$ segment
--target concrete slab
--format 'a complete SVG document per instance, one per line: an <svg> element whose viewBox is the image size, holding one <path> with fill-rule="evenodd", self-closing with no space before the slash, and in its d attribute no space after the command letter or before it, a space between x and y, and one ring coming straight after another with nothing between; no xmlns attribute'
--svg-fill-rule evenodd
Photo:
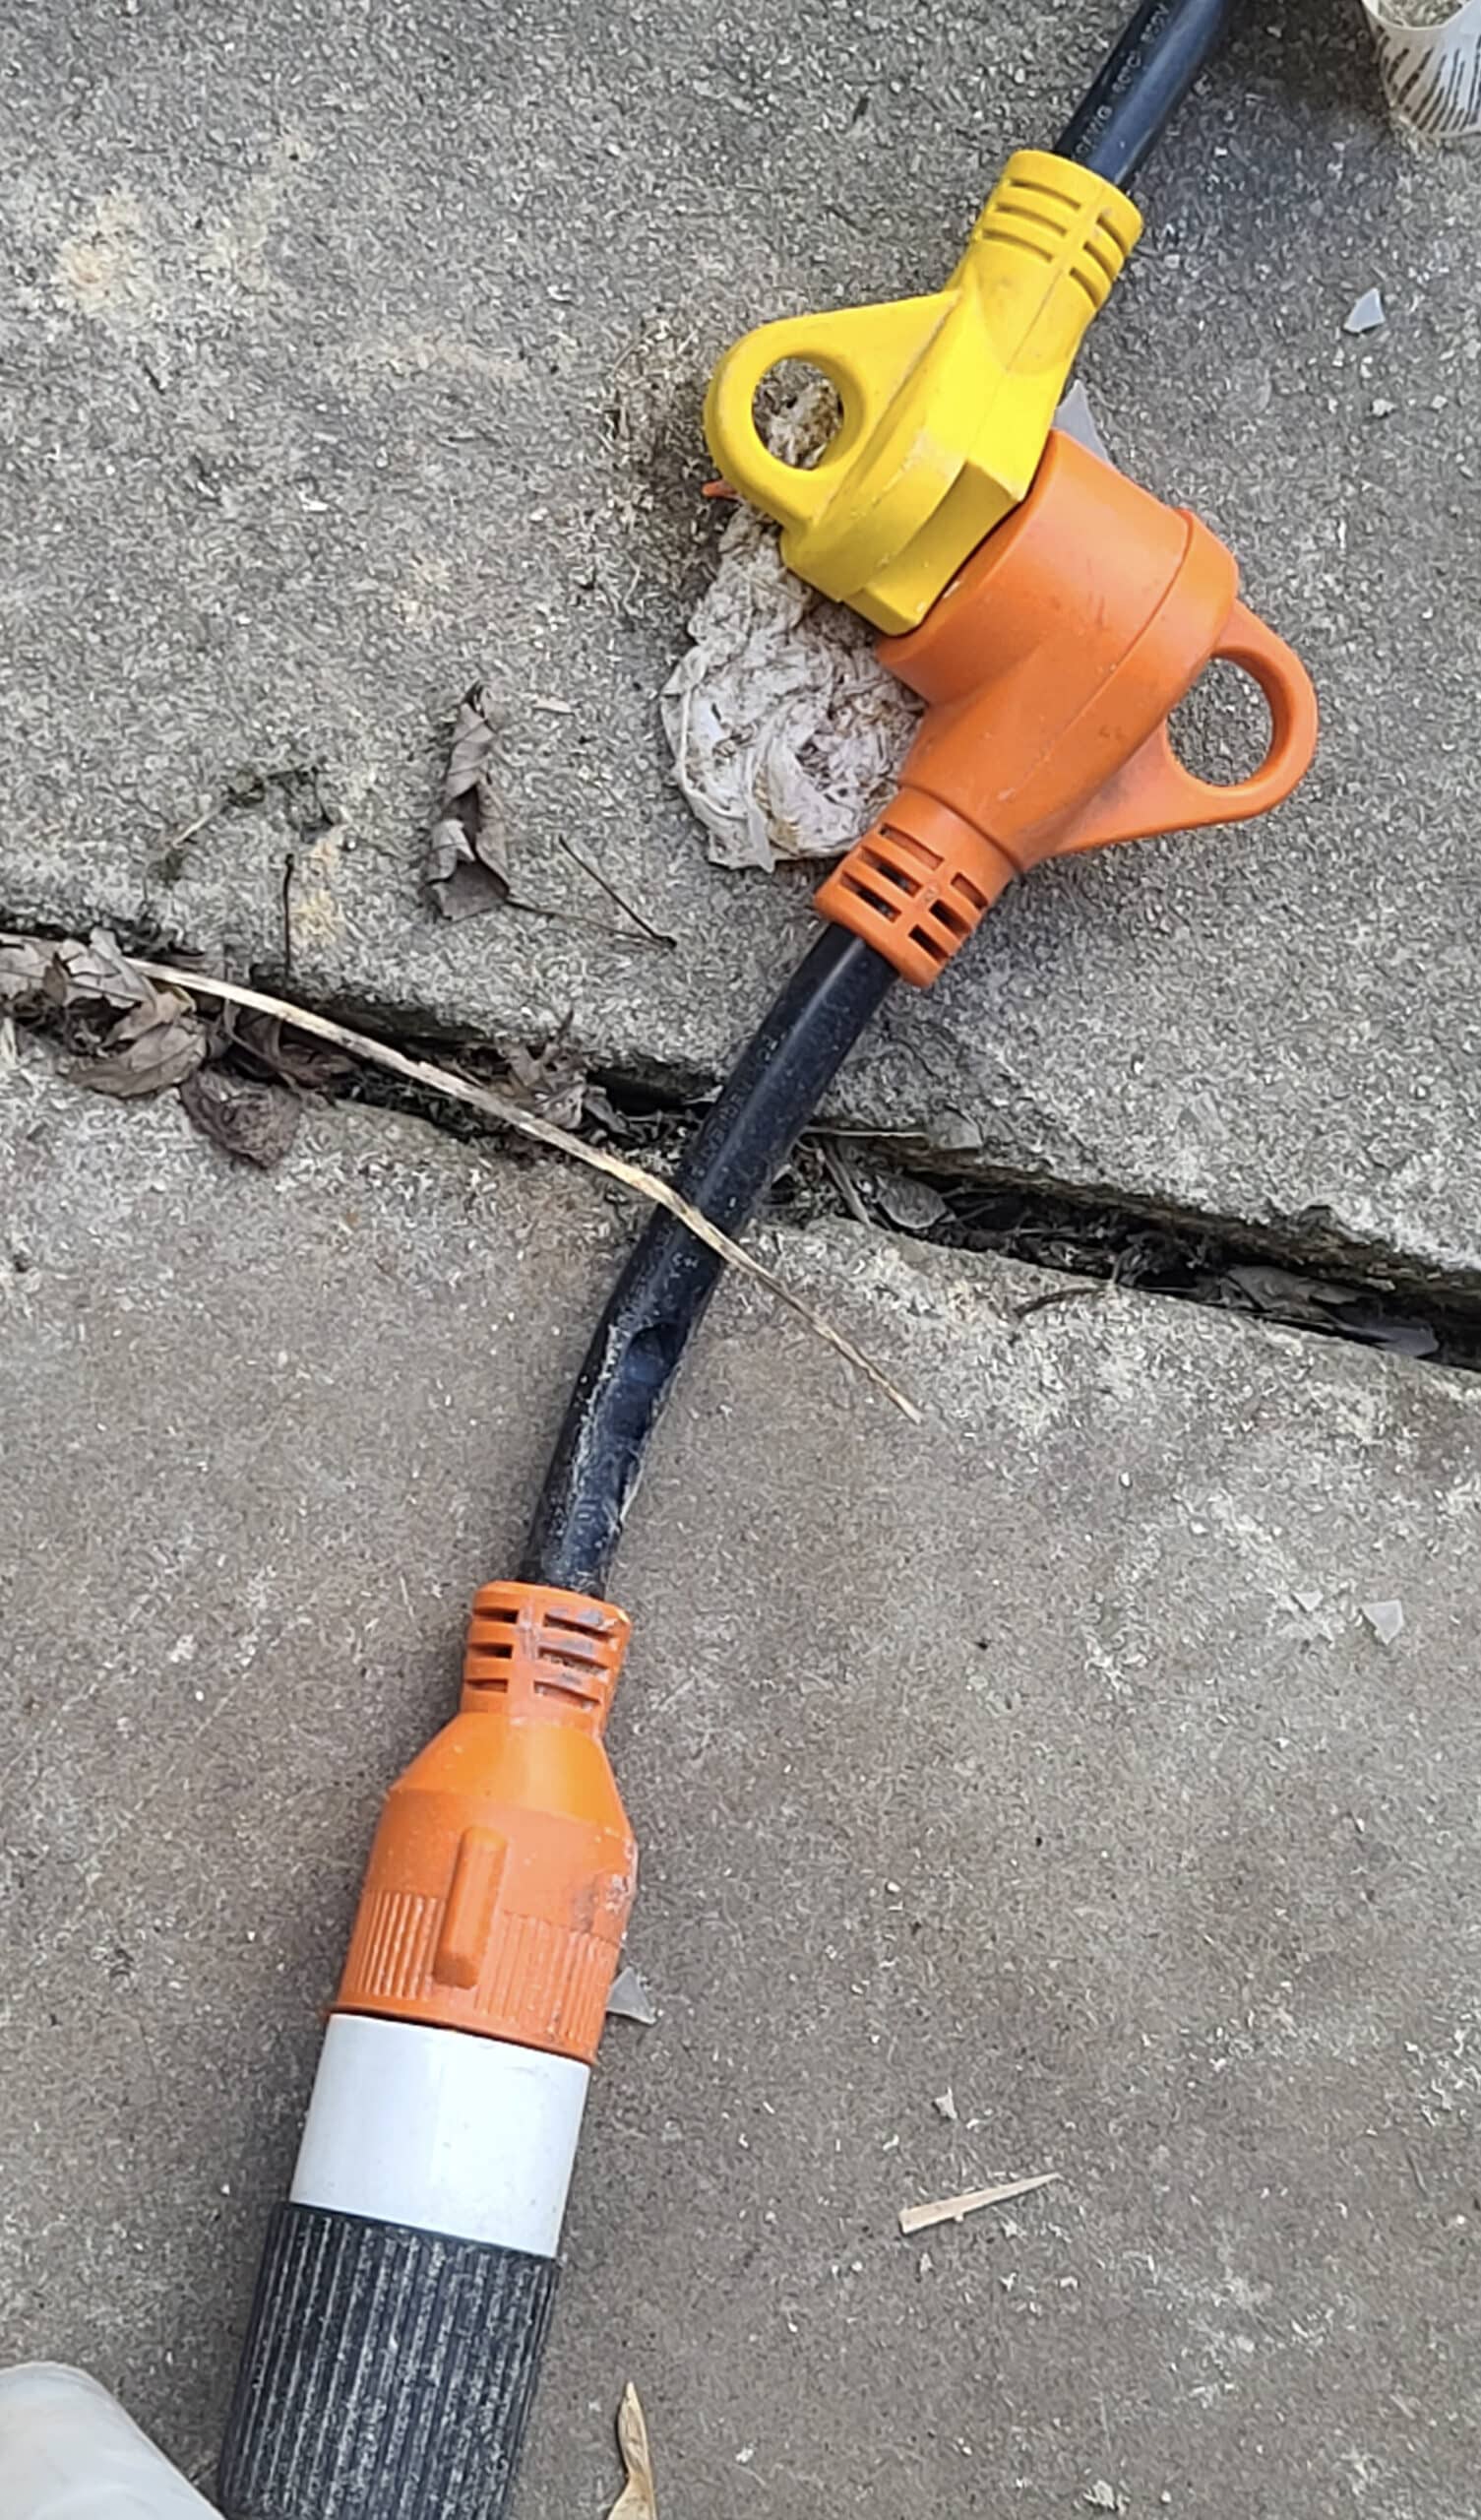
<svg viewBox="0 0 1481 2520"><path fill-rule="evenodd" d="M663 2006L656 2029L610 2031L572 2214L565 2293L521 2511L548 2518L608 2507L611 2408L629 2375L646 2393L667 2507L737 2520L913 2511L1069 2513L1102 2481L1143 2510L1451 2520L1474 2501L1478 2073L1474 1628L1481 1393L1469 1379L1184 1307L1047 1282L842 1228L779 1246L788 1266L908 1383L926 1414L915 1431L763 1297L730 1290L659 1442L621 1567L639 1637L616 1718L616 1752L646 1854L637 1949ZM511 1562L544 1444L627 1221L571 1174L501 1161L373 1110L318 1111L280 1173L248 1179L188 1135L174 1106L125 1111L59 1089L30 1060L2 1096L6 1636L0 1815L7 1953L0 2112L0 2355L62 2354L97 2369L198 2477L210 2468L267 2203L283 2182L380 1788L448 1703L470 1587ZM908 2245L894 2228L900 2204L1053 2167L1064 2183L1014 2211ZM1361 1605L1399 1600L1404 1631L1385 1649Z"/></svg>
<svg viewBox="0 0 1481 2520"><path fill-rule="evenodd" d="M940 276L1010 144L1051 135L1120 12L1119 0L1065 15L1018 0L982 14L760 1L733 25L670 0L609 14L238 0L186 23L146 5L31 14L13 35L1 202L17 290L3 320L7 460L0 501L9 765L0 850L0 913L146 924L290 976L303 990L511 1038L561 1019L595 1062L701 1082L722 1069L806 932L802 893L786 882L716 874L667 778L654 704L710 560L696 411L715 350L763 315L919 287ZM1163 843L1034 880L931 1003L905 1006L843 1085L848 1116L974 1152L979 1163L1305 1233L1314 1224L1457 1271L1481 1265L1473 837L1464 763L1477 677L1474 239L1481 173L1473 157L1411 157L1388 132L1359 10L1276 0L1256 13L1143 185L1150 234L1086 368L1119 455L1164 495L1192 498L1244 554L1251 596L1309 655L1327 709L1323 762L1300 800L1261 831ZM679 945L669 957L515 913L451 933L424 909L416 872L436 780L439 716L479 670L509 698L508 782L521 890L602 921L615 915L558 849L567 835ZM177 840L244 766L271 779L263 798ZM1382 335L1346 339L1346 311L1375 283L1390 310Z"/></svg>

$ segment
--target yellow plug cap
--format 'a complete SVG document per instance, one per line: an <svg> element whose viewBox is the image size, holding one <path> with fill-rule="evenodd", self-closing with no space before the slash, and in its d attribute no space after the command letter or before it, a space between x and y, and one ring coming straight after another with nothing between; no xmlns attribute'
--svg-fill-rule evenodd
<svg viewBox="0 0 1481 2520"><path fill-rule="evenodd" d="M782 526L782 556L799 576L892 634L915 628L966 558L1030 488L1053 417L1084 332L1109 293L1142 228L1132 200L1102 178L1047 152L1021 151L1012 157L945 288L936 294L773 322L749 333L719 360L706 398L705 428L711 454L730 485ZM841 399L841 425L812 469L790 466L768 450L757 429L753 402L764 375L788 358L805 362L827 375Z"/></svg>

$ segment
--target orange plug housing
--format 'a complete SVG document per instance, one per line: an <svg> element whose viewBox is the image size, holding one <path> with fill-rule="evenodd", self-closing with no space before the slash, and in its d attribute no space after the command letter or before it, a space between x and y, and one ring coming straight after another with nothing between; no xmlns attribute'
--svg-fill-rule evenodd
<svg viewBox="0 0 1481 2520"><path fill-rule="evenodd" d="M392 1788L377 1831L336 2009L477 2033L591 2062L636 1890L637 1852L601 1736L631 1629L622 1611L589 1596L509 1581L484 1586L475 1597L465 1657L461 1711Z"/></svg>
<svg viewBox="0 0 1481 2520"><path fill-rule="evenodd" d="M916 986L932 982L1011 879L1041 859L1143 836L1250 818L1284 800L1303 777L1316 750L1318 706L1308 673L1290 649L1238 600L1238 567L1230 551L1190 511L1171 509L1062 433L1052 433L1029 496L981 545L916 630L879 643L880 658L929 704L891 804L819 889L818 911L865 939ZM1272 720L1267 758L1250 779L1220 787L1193 776L1175 756L1165 721L1216 656L1243 667L1262 688Z"/></svg>

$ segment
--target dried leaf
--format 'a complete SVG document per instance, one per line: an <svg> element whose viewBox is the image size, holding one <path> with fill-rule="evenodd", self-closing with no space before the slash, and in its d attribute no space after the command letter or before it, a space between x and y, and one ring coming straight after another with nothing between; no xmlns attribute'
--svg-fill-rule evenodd
<svg viewBox="0 0 1481 2520"><path fill-rule="evenodd" d="M604 1089L588 1082L584 1089L584 1118L588 1126L596 1125L619 1144L633 1143L637 1134L632 1117L618 1107Z"/></svg>
<svg viewBox="0 0 1481 2520"><path fill-rule="evenodd" d="M846 1210L855 1222L867 1228L872 1226L874 1221L860 1191L853 1166L846 1151L838 1141L823 1134L817 1141L824 1166Z"/></svg>
<svg viewBox="0 0 1481 2520"><path fill-rule="evenodd" d="M45 960L37 976L32 958L16 955L12 963L27 1009L35 1015L81 1017L106 1012L117 1017L100 1041L85 1021L70 1027L75 1043L101 1052L79 1063L73 1074L87 1089L124 1100L152 1095L181 1084L206 1055L206 1037L191 999L173 988L157 986L143 969L128 962L107 930L95 930L88 940L67 939L40 950Z"/></svg>
<svg viewBox="0 0 1481 2520"><path fill-rule="evenodd" d="M625 1964L614 1981L606 2004L606 2015L632 2021L644 2027L653 2027L658 2019L658 2011L651 1994L641 1973L630 1964Z"/></svg>
<svg viewBox="0 0 1481 2520"><path fill-rule="evenodd" d="M530 1111L570 1130L580 1125L584 1114L586 1071L568 1046L569 1021L540 1048L533 1051L517 1044L507 1056L508 1091L512 1099Z"/></svg>
<svg viewBox="0 0 1481 2520"><path fill-rule="evenodd" d="M165 997L124 957L109 931L98 929L88 940L66 939L49 943L11 934L0 939L0 1007L25 1015L106 1011L134 1018L130 1031L119 1027L110 1037L110 1045L121 1045L168 1017L193 1017L189 1001L173 993Z"/></svg>
<svg viewBox="0 0 1481 2520"><path fill-rule="evenodd" d="M297 1132L302 1107L298 1098L283 1085L243 1077L221 1065L203 1066L181 1084L180 1101L195 1127L227 1155L266 1169L276 1166L287 1152Z"/></svg>
<svg viewBox="0 0 1481 2520"><path fill-rule="evenodd" d="M304 1040L285 1027L282 1019L224 1003L219 1012L213 1056L228 1050L251 1071L260 1073L267 1079L308 1092L324 1091L352 1071L353 1061L344 1053L325 1044Z"/></svg>
<svg viewBox="0 0 1481 2520"><path fill-rule="evenodd" d="M182 1084L200 1065L206 1054L205 1035L193 1013L189 1018L168 1017L139 1030L130 1020L126 1028L130 1036L121 1048L76 1064L72 1071L74 1081L90 1090L120 1099L132 1099L155 1094Z"/></svg>
<svg viewBox="0 0 1481 2520"><path fill-rule="evenodd" d="M960 2223L966 2216L988 2207L1013 2201L1055 2182L1061 2174L1049 2173L971 2191L937 2202L901 2209L898 2218L900 2232L907 2236L949 2222Z"/></svg>
<svg viewBox="0 0 1481 2520"><path fill-rule="evenodd" d="M617 2436L626 2474L626 2484L609 2515L609 2520L657 2520L657 2506L646 2419L636 2387L630 2381L625 2388L617 2419Z"/></svg>
<svg viewBox="0 0 1481 2520"><path fill-rule="evenodd" d="M609 1150L590 1145L496 1092L433 1061L416 1057L306 1008L244 985L179 967L140 960L134 969L149 978L268 1015L484 1115L613 1179L676 1217L696 1237L779 1298L821 1339L866 1376L912 1424L921 1424L921 1411L842 1333L662 1179Z"/></svg>
<svg viewBox="0 0 1481 2520"><path fill-rule="evenodd" d="M123 955L109 931L94 928L86 942L70 938L55 945L44 984L45 1003L60 1009L98 1004L124 1009L141 1003L154 1004L154 992Z"/></svg>
<svg viewBox="0 0 1481 2520"><path fill-rule="evenodd" d="M426 872L437 906L447 917L461 919L507 904L511 890L507 836L500 820L491 780L491 761L497 730L485 687L475 682L464 695L455 718L450 752L440 793L440 814L429 838Z"/></svg>
<svg viewBox="0 0 1481 2520"><path fill-rule="evenodd" d="M110 1050L138 1041L151 1032L170 1023L193 1025L196 1021L196 1012L191 1001L179 992L150 988L137 1004L128 1009L108 1034L106 1045Z"/></svg>
<svg viewBox="0 0 1481 2520"><path fill-rule="evenodd" d="M1413 1318L1366 1312L1360 1308L1343 1310L1339 1325L1347 1336L1362 1343L1413 1358L1420 1359L1436 1354L1441 1345L1438 1334L1430 1323Z"/></svg>
<svg viewBox="0 0 1481 2520"><path fill-rule="evenodd" d="M872 1190L876 1205L887 1222L904 1232L926 1233L949 1219L951 1210L945 1197L929 1183L902 1171L883 1167L867 1186Z"/></svg>
<svg viewBox="0 0 1481 2520"><path fill-rule="evenodd" d="M6 934L0 936L0 1008L9 1013L26 1014L35 1012L41 1003L42 987L51 957L48 949L28 938Z"/></svg>
<svg viewBox="0 0 1481 2520"><path fill-rule="evenodd" d="M1262 1313L1319 1326L1360 1293L1359 1289L1266 1264L1237 1264L1224 1273L1231 1287Z"/></svg>
<svg viewBox="0 0 1481 2520"><path fill-rule="evenodd" d="M1418 1358L1435 1354L1441 1342L1432 1325L1418 1318L1375 1309L1374 1293L1360 1286L1325 1280L1265 1264L1237 1264L1224 1273L1225 1284L1241 1298L1268 1318L1333 1332L1395 1353Z"/></svg>

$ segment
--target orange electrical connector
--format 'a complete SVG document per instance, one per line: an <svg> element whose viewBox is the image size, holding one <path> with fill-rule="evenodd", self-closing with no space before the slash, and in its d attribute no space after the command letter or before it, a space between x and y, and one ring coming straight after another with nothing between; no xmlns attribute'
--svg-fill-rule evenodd
<svg viewBox="0 0 1481 2520"><path fill-rule="evenodd" d="M337 2009L477 2033L589 2062L594 2056L636 1887L637 1853L601 1736L631 1629L622 1610L589 1597L519 1582L488 1584L475 1597L466 1651L461 1711L391 1790L374 1842Z"/></svg>
<svg viewBox="0 0 1481 2520"><path fill-rule="evenodd" d="M819 889L817 909L866 940L915 986L933 981L1012 877L1041 859L1128 839L1253 817L1285 799L1308 770L1317 740L1317 701L1305 668L1290 649L1238 600L1238 566L1229 550L1189 511L1171 509L1066 436L1052 433L1030 495L982 544L915 631L879 642L880 658L929 704L892 803ZM1220 787L1194 777L1175 756L1165 721L1216 656L1238 664L1259 683L1272 718L1268 755L1251 779Z"/></svg>

